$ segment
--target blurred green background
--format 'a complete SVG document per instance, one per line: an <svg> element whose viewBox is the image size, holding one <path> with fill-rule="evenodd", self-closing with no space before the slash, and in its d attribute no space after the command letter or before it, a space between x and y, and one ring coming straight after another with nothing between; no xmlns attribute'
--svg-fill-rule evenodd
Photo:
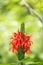
<svg viewBox="0 0 43 65"><path fill-rule="evenodd" d="M31 36L31 39L33 43L31 46L31 52L33 53L25 55L25 59L22 61L26 63L26 65L28 65L30 63L38 63L36 65L40 63L42 63L43 63L43 22L41 22L38 18L33 15L31 15L27 8L23 6L22 5L21 0L0 0L0 64L3 63L15 63L15 65L18 65L19 62L17 58L16 53L11 53L13 52L9 51L9 46L10 38L14 31L18 31L20 28L21 23L24 22L25 22L25 30L27 34ZM26 1L32 8L33 9L39 14L40 14L40 16L43 20L43 0L26 0ZM40 64L42 65L43 65L43 64Z"/></svg>

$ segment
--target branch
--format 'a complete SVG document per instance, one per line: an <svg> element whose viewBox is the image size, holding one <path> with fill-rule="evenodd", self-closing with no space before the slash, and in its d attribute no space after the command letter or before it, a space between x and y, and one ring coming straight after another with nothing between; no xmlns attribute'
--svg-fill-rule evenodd
<svg viewBox="0 0 43 65"><path fill-rule="evenodd" d="M36 16L41 22L43 25L43 20L39 14L33 9L32 8L29 4L24 1L26 0L22 0L22 5L24 5L28 10L28 12L29 10L31 14Z"/></svg>

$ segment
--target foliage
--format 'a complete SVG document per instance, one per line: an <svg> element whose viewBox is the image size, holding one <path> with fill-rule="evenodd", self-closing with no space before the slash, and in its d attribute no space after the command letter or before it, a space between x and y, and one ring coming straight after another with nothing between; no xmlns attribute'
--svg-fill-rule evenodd
<svg viewBox="0 0 43 65"><path fill-rule="evenodd" d="M30 62L35 63L33 62L37 63L35 62L41 62L42 64L43 60L43 24L38 18L33 15L32 16L29 10L28 12L28 9L24 6L22 6L21 1L22 0L0 0L0 64L3 63L12 63L10 62L15 63L15 60L18 65L19 62L17 58L15 53L14 55L11 51L7 50L9 49L9 45L10 37L14 31L17 31L19 29L22 22L25 22L25 30L27 34L32 36L31 39L33 42L32 47L31 45L31 50L32 54L29 55L29 54L25 56L27 58L23 60L24 63L25 61L27 65L30 63L28 62L32 63ZM26 1L32 8L33 9L39 14L42 19L43 19L43 0L26 0ZM9 65L11 64L6 64Z"/></svg>

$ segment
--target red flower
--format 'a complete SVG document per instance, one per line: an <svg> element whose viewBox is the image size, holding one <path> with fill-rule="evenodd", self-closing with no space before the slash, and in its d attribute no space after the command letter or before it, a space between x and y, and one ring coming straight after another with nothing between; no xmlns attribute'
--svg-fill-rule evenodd
<svg viewBox="0 0 43 65"><path fill-rule="evenodd" d="M11 42L10 43L12 47L13 48L11 48L13 52L16 51L21 47L25 48L24 49L24 52L27 52L25 53L30 52L31 41L30 40L31 36L27 36L26 34L22 34L21 32L17 32L17 33L14 32L13 36L11 38Z"/></svg>

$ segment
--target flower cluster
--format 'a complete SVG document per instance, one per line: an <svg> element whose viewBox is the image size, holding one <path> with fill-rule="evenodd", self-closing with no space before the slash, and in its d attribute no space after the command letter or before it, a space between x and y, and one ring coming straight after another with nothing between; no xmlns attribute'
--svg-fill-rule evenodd
<svg viewBox="0 0 43 65"><path fill-rule="evenodd" d="M27 36L26 34L22 34L22 32L19 32L15 33L14 31L13 37L12 35L10 43L12 47L11 48L13 52L16 51L22 47L24 48L24 52L26 53L30 51L31 41L30 40L31 36Z"/></svg>

